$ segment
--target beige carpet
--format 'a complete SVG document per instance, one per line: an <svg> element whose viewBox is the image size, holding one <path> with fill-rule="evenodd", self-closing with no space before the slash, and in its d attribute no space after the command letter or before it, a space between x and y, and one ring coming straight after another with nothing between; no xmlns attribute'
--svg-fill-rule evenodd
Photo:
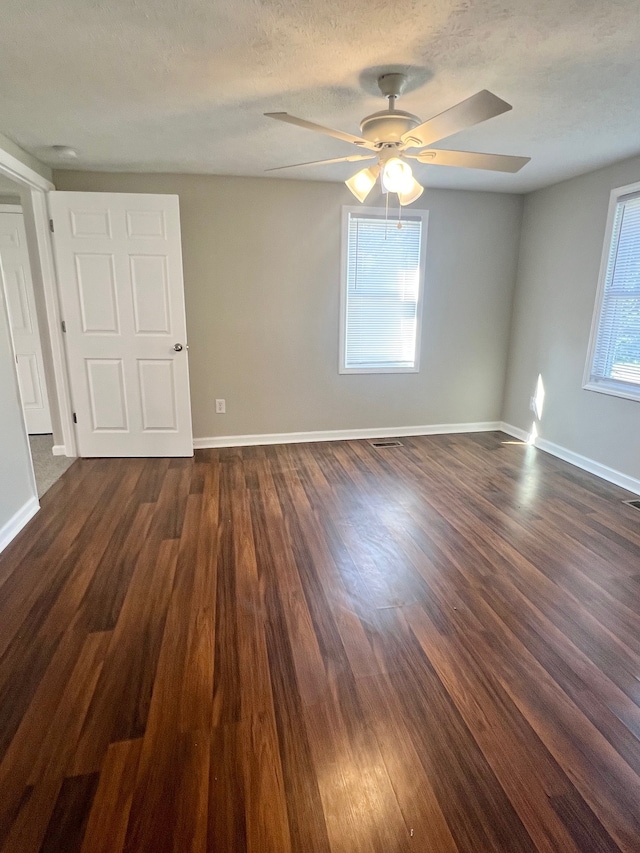
<svg viewBox="0 0 640 853"><path fill-rule="evenodd" d="M52 455L53 439L52 434L30 435L29 438L38 494L39 498L56 482L75 460L64 456L56 456Z"/></svg>

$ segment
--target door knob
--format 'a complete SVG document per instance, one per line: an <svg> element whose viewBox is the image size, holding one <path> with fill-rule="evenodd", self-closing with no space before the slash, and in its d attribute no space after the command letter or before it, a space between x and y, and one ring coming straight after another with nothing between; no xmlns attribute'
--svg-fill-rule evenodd
<svg viewBox="0 0 640 853"><path fill-rule="evenodd" d="M183 350L183 345L179 343L175 343L177 344L174 344L173 349L177 352L179 352Z"/></svg>

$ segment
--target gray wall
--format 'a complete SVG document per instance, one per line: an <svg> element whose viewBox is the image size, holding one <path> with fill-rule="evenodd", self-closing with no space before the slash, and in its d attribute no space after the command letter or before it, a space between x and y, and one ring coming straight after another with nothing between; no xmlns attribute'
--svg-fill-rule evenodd
<svg viewBox="0 0 640 853"><path fill-rule="evenodd" d="M35 494L30 457L18 389L3 286L0 280L0 531L10 520Z"/></svg>
<svg viewBox="0 0 640 853"><path fill-rule="evenodd" d="M496 421L500 419L513 285L517 260L522 202L521 196L428 189L416 206L429 209L428 255L420 373L399 375L338 375L341 205L356 203L343 184L267 179L182 175L138 175L57 171L53 178L59 190L172 193L180 197L194 430L195 437ZM215 398L226 398L227 415L215 415Z"/></svg>
<svg viewBox="0 0 640 853"><path fill-rule="evenodd" d="M633 477L640 478L640 403L581 389L582 384L611 189L640 180L640 158L635 158L530 194L525 201L520 258L511 334L503 416L503 421L530 431L534 416L529 410L529 399L534 392L538 374L542 376L546 394L542 419L537 427L539 435L545 439Z"/></svg>

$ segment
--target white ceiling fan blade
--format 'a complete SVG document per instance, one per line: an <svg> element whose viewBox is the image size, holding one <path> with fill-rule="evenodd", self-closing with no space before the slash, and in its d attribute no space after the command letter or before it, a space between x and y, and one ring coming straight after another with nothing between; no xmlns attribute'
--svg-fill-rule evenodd
<svg viewBox="0 0 640 853"><path fill-rule="evenodd" d="M327 135L359 146L369 148L373 150L375 146L362 138L342 131L336 130L299 118L292 116L285 112L275 112L273 113L264 113L265 116L303 128Z"/></svg>
<svg viewBox="0 0 640 853"><path fill-rule="evenodd" d="M531 158L507 155L447 150L430 149L416 154L406 154L405 156L423 163L438 165L470 168L512 173L518 172L521 168L529 162Z"/></svg>
<svg viewBox="0 0 640 853"><path fill-rule="evenodd" d="M324 165L343 162L352 162L375 159L377 155L373 154L369 155L352 155L338 158L328 159L316 161L312 161L284 166L271 168L264 170L267 172L312 165Z"/></svg>
<svg viewBox="0 0 640 853"><path fill-rule="evenodd" d="M483 90L407 132L401 138L407 147L420 147L432 144L465 129L508 111L513 107L487 90Z"/></svg>

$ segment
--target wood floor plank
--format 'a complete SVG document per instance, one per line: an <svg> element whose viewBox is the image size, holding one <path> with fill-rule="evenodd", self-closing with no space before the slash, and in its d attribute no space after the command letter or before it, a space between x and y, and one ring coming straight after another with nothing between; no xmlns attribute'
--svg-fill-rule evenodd
<svg viewBox="0 0 640 853"><path fill-rule="evenodd" d="M411 849L419 853L430 853L434 850L444 853L458 853L459 849L454 839L439 802L430 779L422 763L405 722L405 715L398 703L387 674L357 678L357 688L367 722L376 735L377 741L405 823L405 827L411 841Z"/></svg>
<svg viewBox="0 0 640 853"><path fill-rule="evenodd" d="M275 555L269 544L268 532L264 524L260 522L257 508L251 505L259 575L265 579L265 601L268 617L264 626L277 730L289 824L292 851L303 849L313 853L326 853L330 850L325 819L316 775L313 768L312 755L303 715L303 698L296 669L294 650L295 638L288 634L286 606L274 577L279 565L273 557L279 555L279 541L276 541ZM320 655L315 646L311 644L318 670L323 671ZM312 688L311 696L316 696L316 689Z"/></svg>
<svg viewBox="0 0 640 853"><path fill-rule="evenodd" d="M99 769L110 742L138 738L144 733L151 695L154 685L158 655L174 576L177 553L176 540L169 539L159 543L151 543L142 551L109 646L84 724L76 755L72 764L73 772L93 772Z"/></svg>
<svg viewBox="0 0 640 853"><path fill-rule="evenodd" d="M235 552L232 523L233 512L231 504L232 493L229 489L230 470L228 465L222 465L220 477L220 502L217 538L217 583L215 597L216 606L215 619L215 660L213 698L214 718L212 723L216 726L239 722L241 715L241 688L239 676L239 654L237 610L237 578L235 562Z"/></svg>
<svg viewBox="0 0 640 853"><path fill-rule="evenodd" d="M29 784L36 785L41 779L56 778L64 778L75 753L77 743L104 661L111 638L111 632L102 632L88 635L78 657L76 665L71 673L55 713L48 722L46 735L41 743L31 769Z"/></svg>
<svg viewBox="0 0 640 853"><path fill-rule="evenodd" d="M191 652L189 641L190 629L180 605L188 593L185 586L174 590L167 617L156 672L155 683L142 745L126 836L124 851L153 850L162 853L180 849L179 844L189 851L203 850L206 840L211 730L183 730L184 723L192 721L181 702L181 694L184 683L184 667ZM204 710L208 724L212 716L211 691ZM175 553L178 542L169 540L164 544ZM194 607L194 618L198 618Z"/></svg>
<svg viewBox="0 0 640 853"><path fill-rule="evenodd" d="M96 792L90 813L80 853L120 853L123 849L137 772L141 745L141 739L117 742L110 745L103 763Z"/></svg>
<svg viewBox="0 0 640 853"><path fill-rule="evenodd" d="M69 469L43 502L42 510L0 558L0 852L9 853L528 853L638 853L640 845L640 516L621 502L626 492L498 432L405 438L397 448L375 448L365 441L202 450L192 459L80 460Z"/></svg>
<svg viewBox="0 0 640 853"><path fill-rule="evenodd" d="M247 853L247 822L245 801L244 768L242 745L242 736L243 724L239 723L217 725L212 731L209 778L208 839L208 849L212 851L235 851Z"/></svg>
<svg viewBox="0 0 640 853"><path fill-rule="evenodd" d="M241 742L244 788L244 801L247 833L247 850L252 853L291 853L291 843L284 786L284 782L274 714L270 711L256 714L251 718L243 720L237 731L242 733Z"/></svg>
<svg viewBox="0 0 640 853"><path fill-rule="evenodd" d="M40 853L58 853L63 850L67 853L80 853L82 842L98 781L98 773L82 776L68 777L63 782L40 849Z"/></svg>
<svg viewBox="0 0 640 853"><path fill-rule="evenodd" d="M193 573L180 571L180 583L174 586L167 624L172 625L171 617L176 616L184 623L187 619L186 646L180 695L180 714L179 727L181 731L208 731L211 724L213 704L217 561L218 509L219 502L217 472L215 468L204 477L205 489L202 493L192 492L196 496L202 494L202 499L190 497L187 512L194 521L185 525L181 539L195 541L182 543L178 558L178 568L191 565Z"/></svg>
<svg viewBox="0 0 640 853"><path fill-rule="evenodd" d="M121 518L121 522L110 542L109 547L97 567L85 594L81 607L84 628L87 632L108 631L113 630L118 619L127 590L140 553L146 540L154 509L153 505L146 503L140 504L137 495L132 497Z"/></svg>
<svg viewBox="0 0 640 853"><path fill-rule="evenodd" d="M25 790L20 800L20 807L16 813L15 819L8 832L1 853L14 853L18 851L22 853L39 853L58 799L63 779L47 780L34 788L30 787Z"/></svg>

